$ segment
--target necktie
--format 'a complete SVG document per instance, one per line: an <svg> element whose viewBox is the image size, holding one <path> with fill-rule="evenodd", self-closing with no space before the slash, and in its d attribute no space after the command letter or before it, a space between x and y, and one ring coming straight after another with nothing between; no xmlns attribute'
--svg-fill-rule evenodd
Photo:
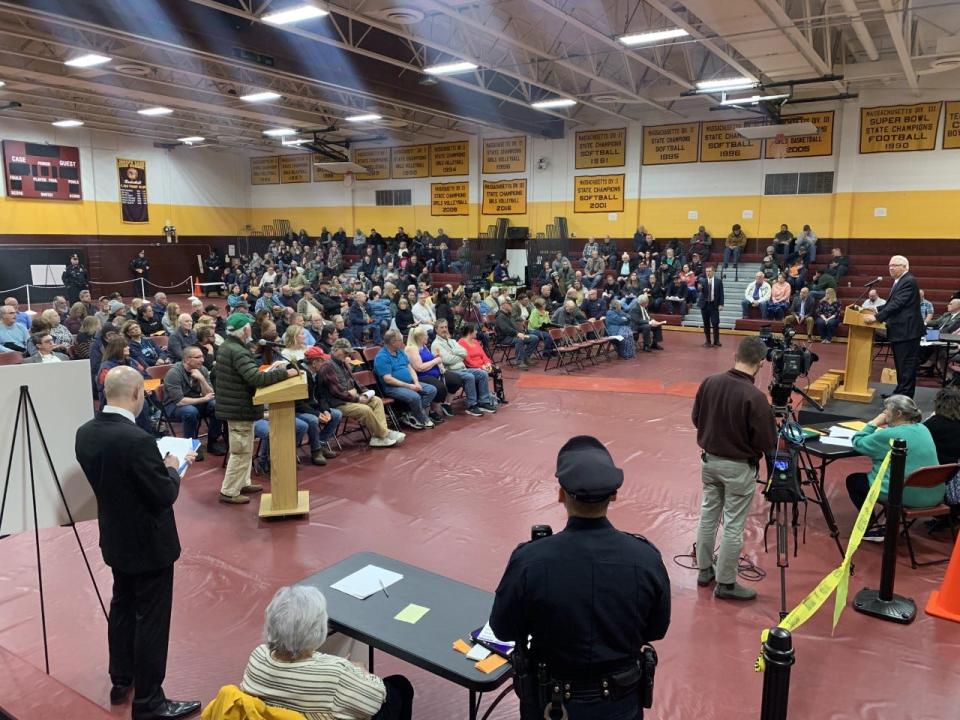
<svg viewBox="0 0 960 720"><path fill-rule="evenodd" d="M761 287L759 284L756 284L755 287L754 295L754 299L758 299L760 295L760 291Z"/></svg>

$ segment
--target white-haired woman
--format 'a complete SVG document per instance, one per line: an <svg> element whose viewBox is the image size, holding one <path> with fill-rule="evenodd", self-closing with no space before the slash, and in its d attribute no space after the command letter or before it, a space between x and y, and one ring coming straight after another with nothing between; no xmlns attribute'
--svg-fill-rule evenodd
<svg viewBox="0 0 960 720"><path fill-rule="evenodd" d="M381 679L343 658L319 652L327 637L328 621L325 596L316 588L307 586L281 587L265 610L264 643L252 651L240 685L243 691L261 698L267 704L299 711L309 720L367 720L411 720L414 689L405 677L397 675Z"/></svg>

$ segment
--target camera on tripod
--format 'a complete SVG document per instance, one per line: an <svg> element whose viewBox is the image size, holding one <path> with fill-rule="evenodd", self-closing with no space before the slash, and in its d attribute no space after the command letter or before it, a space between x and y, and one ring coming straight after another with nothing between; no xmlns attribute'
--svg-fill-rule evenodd
<svg viewBox="0 0 960 720"><path fill-rule="evenodd" d="M792 328L785 328L780 338L776 337L769 326L763 326L759 332L759 337L767 347L766 360L771 363L772 377L769 389L774 410L788 407L790 395L795 389L794 384L799 377L807 375L813 363L819 359L817 355L806 348L795 345L793 341L796 331Z"/></svg>

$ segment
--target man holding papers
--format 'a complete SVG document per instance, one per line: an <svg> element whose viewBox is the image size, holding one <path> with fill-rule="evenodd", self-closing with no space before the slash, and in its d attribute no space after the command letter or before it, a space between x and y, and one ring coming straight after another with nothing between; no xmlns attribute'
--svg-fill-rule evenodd
<svg viewBox="0 0 960 720"><path fill-rule="evenodd" d="M133 690L133 720L185 717L200 710L200 702L167 700L162 687L165 673L173 590L173 566L181 552L173 510L180 486L180 459L171 455L162 458L154 438L134 423L145 401L142 375L130 367L120 366L108 371L104 383L106 404L98 415L78 429L75 448L77 458L97 497L100 545L105 563L112 568L114 582L108 623L109 671L113 686L110 693L111 704L122 704Z"/></svg>
<svg viewBox="0 0 960 720"><path fill-rule="evenodd" d="M642 719L641 693L649 670L644 671L645 644L664 638L670 621L670 585L659 551L644 538L616 530L605 515L623 481L623 474L601 442L590 436L577 436L568 441L558 454L556 475L560 484L558 501L564 504L569 519L564 531L523 544L514 551L497 590L489 625L499 640L517 642L516 651L526 660L516 665L521 720L540 720L550 704L550 717L560 717L561 706L570 720ZM536 679L541 663L552 687L571 688L563 693L543 693ZM531 647L524 649L529 635Z"/></svg>

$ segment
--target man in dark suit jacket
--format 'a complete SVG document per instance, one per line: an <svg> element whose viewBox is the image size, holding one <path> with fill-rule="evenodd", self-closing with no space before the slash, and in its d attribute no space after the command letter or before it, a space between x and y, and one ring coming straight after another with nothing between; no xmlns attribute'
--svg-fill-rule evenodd
<svg viewBox="0 0 960 720"><path fill-rule="evenodd" d="M697 287L698 295L697 304L701 311L703 322L703 329L705 337L704 347L721 347L719 336L719 312L724 304L724 290L721 278L715 276L714 266L708 264L705 268L705 274L697 279Z"/></svg>
<svg viewBox="0 0 960 720"><path fill-rule="evenodd" d="M183 717L200 710L200 701L168 701L161 687L165 674L173 588L173 565L181 553L173 509L180 488L179 459L173 456L161 457L154 438L134 424L144 402L143 378L133 368L118 366L105 375L104 390L107 403L98 415L78 429L75 446L76 456L97 498L101 549L104 561L112 569L114 581L108 624L109 672L113 685L110 695L111 704L121 704L134 689L132 717L136 720Z"/></svg>
<svg viewBox="0 0 960 720"><path fill-rule="evenodd" d="M909 271L909 261L903 256L892 256L889 262L889 271L894 283L886 303L873 315L867 315L864 319L866 323L881 322L886 323L886 334L894 355L895 366L897 374L897 385L893 393L905 395L912 398L915 392L917 371L921 338L926 334L920 310L920 298L918 285L914 277Z"/></svg>

